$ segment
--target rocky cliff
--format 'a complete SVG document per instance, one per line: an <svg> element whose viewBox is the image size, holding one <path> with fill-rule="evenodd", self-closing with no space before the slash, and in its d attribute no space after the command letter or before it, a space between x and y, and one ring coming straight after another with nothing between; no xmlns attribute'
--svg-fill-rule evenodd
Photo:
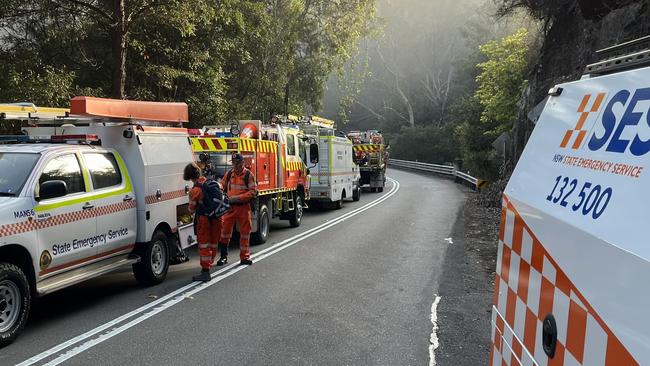
<svg viewBox="0 0 650 366"><path fill-rule="evenodd" d="M515 2L506 1L505 6L524 6L535 16L545 22L545 37L536 63L531 69L529 76L529 86L522 96L519 115L512 132L513 142L511 155L518 159L534 126L527 118L527 113L545 98L549 89L559 83L579 79L587 65L598 60L595 51L650 34L650 0L633 1L627 0L558 0L546 1L522 0Z"/></svg>

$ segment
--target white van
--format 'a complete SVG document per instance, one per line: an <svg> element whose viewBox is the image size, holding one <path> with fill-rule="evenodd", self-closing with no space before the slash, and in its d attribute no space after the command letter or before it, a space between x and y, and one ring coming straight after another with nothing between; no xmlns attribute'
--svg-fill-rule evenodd
<svg viewBox="0 0 650 366"><path fill-rule="evenodd" d="M310 142L310 147L306 161L311 162L310 171L311 192L310 201L320 203L332 203L336 209L341 208L345 199L349 199L359 202L361 194L359 167L353 162L353 146L351 141L345 137L335 136L334 128L327 128L310 125L304 125L302 129L305 136Z"/></svg>

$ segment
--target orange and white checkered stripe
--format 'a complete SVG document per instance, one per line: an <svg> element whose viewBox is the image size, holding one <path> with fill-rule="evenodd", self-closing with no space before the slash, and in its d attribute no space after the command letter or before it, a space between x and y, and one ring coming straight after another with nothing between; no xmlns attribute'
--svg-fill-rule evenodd
<svg viewBox="0 0 650 366"><path fill-rule="evenodd" d="M523 220L509 200L505 196L502 209L492 319L492 343L490 351L490 365L495 366L537 365L542 366L571 365L607 366L638 365L625 347L556 263ZM558 336L554 359L549 359L543 350L542 343L543 320L549 314L553 314L557 324Z"/></svg>
<svg viewBox="0 0 650 366"><path fill-rule="evenodd" d="M577 123L574 129L567 130L563 139L560 145L563 148L567 147L575 132L576 137L571 147L573 149L578 149L582 143L588 131L584 129L584 125L589 115L598 112L606 94L604 93L598 93L591 107L587 109L587 106L591 98L590 94L585 95L577 111L580 115Z"/></svg>
<svg viewBox="0 0 650 366"><path fill-rule="evenodd" d="M137 207L135 201L128 201L94 208L89 210L76 211L53 216L46 220L42 221L33 218L17 223L0 225L0 237L6 237L45 228L57 226L84 220L91 218L110 214Z"/></svg>
<svg viewBox="0 0 650 366"><path fill-rule="evenodd" d="M145 197L145 201L146 205L159 203L165 201L174 199L181 198L188 195L188 192L184 189L174 191L166 192L162 192L160 199L155 195L149 195Z"/></svg>

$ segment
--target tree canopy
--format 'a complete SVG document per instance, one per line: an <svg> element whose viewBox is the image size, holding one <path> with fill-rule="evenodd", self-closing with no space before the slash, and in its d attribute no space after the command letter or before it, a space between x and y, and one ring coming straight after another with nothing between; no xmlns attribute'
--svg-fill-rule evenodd
<svg viewBox="0 0 650 366"><path fill-rule="evenodd" d="M347 60L356 54L359 40L371 32L375 23L375 0L42 0L0 0L0 101L32 101L39 104L64 105L71 96L79 94L133 99L188 102L193 124L212 124L225 119L240 118L267 118L271 113L298 112L320 108L326 80L333 71L342 70Z"/></svg>

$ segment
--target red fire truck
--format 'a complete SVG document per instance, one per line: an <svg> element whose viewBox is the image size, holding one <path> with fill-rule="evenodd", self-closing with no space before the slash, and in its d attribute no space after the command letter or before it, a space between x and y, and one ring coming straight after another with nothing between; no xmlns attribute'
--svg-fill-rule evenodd
<svg viewBox="0 0 650 366"><path fill-rule="evenodd" d="M273 118L270 124L265 124L258 120L244 120L230 126L206 126L201 130L195 131L191 140L193 149L198 161L203 164L205 176L215 179L222 178L231 166L231 154L240 153L244 156L245 164L255 175L258 185L258 200L255 204L253 219L252 237L254 242L260 244L267 241L271 218L277 217L289 221L292 228L300 225L305 204L309 197L309 179L304 161L306 154L306 145L299 127L282 122L279 118Z"/></svg>

